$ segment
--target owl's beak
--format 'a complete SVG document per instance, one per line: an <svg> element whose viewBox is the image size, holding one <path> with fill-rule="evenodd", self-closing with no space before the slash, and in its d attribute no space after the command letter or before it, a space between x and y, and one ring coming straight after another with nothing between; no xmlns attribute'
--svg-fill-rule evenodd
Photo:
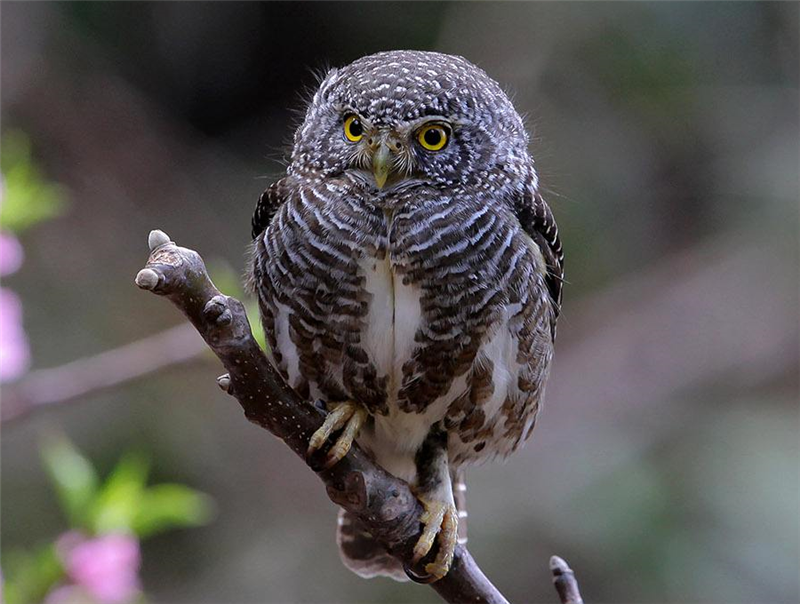
<svg viewBox="0 0 800 604"><path fill-rule="evenodd" d="M388 146L385 142L381 142L377 149L372 156L372 170L376 185L378 189L382 189L387 181L392 164L391 152Z"/></svg>

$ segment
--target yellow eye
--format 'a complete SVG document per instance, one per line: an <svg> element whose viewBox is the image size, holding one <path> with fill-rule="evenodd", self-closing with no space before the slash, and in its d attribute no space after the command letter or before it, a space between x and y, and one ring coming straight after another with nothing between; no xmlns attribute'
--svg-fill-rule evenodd
<svg viewBox="0 0 800 604"><path fill-rule="evenodd" d="M430 151L438 151L444 148L448 141L448 128L439 124L431 124L422 127L417 134L417 138L422 147Z"/></svg>
<svg viewBox="0 0 800 604"><path fill-rule="evenodd" d="M363 126L357 115L350 115L345 119L344 126L344 132L347 139L352 142L358 142L363 138L364 132Z"/></svg>

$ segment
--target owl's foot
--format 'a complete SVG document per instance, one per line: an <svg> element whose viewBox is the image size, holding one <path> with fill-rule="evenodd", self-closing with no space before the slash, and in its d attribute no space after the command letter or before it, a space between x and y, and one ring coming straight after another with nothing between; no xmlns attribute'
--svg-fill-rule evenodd
<svg viewBox="0 0 800 604"><path fill-rule="evenodd" d="M327 460L323 468L328 469L334 465L347 455L357 435L367 418L367 411L363 406L352 402L345 402L340 404L328 413L322 426L311 436L307 453L307 458L323 446L329 439L332 433L343 430L328 453Z"/></svg>
<svg viewBox="0 0 800 604"><path fill-rule="evenodd" d="M443 501L427 501L420 499L424 507L424 512L420 518L424 528L422 534L414 548L413 565L415 565L429 553L438 535L439 547L437 555L433 562L426 564L424 569L428 576L420 577L407 568L406 572L412 580L422 583L431 583L437 581L445 576L449 570L453 560L454 553L458 538L458 514L456 508L452 503Z"/></svg>

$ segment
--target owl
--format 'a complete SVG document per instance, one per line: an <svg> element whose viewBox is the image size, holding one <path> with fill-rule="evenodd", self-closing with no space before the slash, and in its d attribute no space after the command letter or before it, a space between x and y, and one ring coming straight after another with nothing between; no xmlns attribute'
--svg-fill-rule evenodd
<svg viewBox="0 0 800 604"><path fill-rule="evenodd" d="M249 280L258 300L272 363L292 387L310 400L322 401L328 413L323 425L309 440L309 455L326 454L327 466L338 463L355 441L387 471L408 482L424 507L421 536L414 550L414 565L404 568L376 544L355 517L341 511L337 538L345 565L361 575L436 581L449 571L457 541L464 539L466 511L458 506L465 487L461 478L465 466L512 453L531 435L551 364L562 290L563 254L554 217L541 195L523 121L497 82L464 58L431 52L393 51L370 55L329 73L322 79L295 134L287 175L268 187L258 201L252 224L254 241Z"/></svg>

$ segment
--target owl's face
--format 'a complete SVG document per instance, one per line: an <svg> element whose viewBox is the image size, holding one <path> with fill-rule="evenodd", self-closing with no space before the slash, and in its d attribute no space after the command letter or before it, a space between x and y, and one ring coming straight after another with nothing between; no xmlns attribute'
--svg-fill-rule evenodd
<svg viewBox="0 0 800 604"><path fill-rule="evenodd" d="M337 176L347 172L370 186L385 190L415 184L452 187L458 184L485 184L490 180L497 187L500 179L511 180L530 161L527 152L528 138L520 117L499 85L481 70L462 58L436 53L412 51L392 51L365 57L345 67L328 73L308 108L304 122L295 135L291 171L311 173L321 177Z"/></svg>

